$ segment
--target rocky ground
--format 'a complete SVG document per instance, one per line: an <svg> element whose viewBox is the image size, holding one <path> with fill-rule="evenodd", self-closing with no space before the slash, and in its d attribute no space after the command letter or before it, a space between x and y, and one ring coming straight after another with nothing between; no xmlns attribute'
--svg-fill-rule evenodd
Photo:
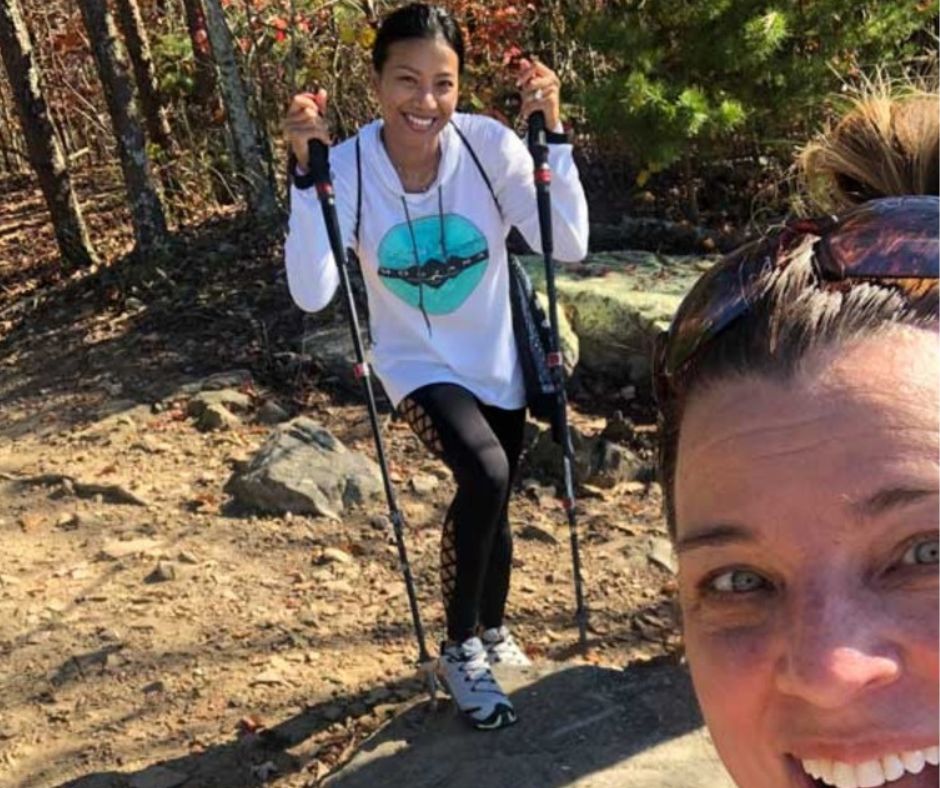
<svg viewBox="0 0 940 788"><path fill-rule="evenodd" d="M0 527L4 548L0 571L0 786L177 786L316 786L387 718L423 700L406 599L381 499L343 512L340 518L252 512L225 490L231 476L246 464L282 418L311 417L352 450L373 454L362 402L295 351L303 321L288 303L275 234L223 215L178 235L171 255L144 263L121 255L122 235L114 231L115 261L98 271L66 278L50 266L50 240L41 228L24 237L14 202L3 200L0 215ZM677 652L671 562L660 514L660 490L648 479L655 426L632 392L605 392L601 384L578 380L571 420L585 440L606 434L620 459L579 488L584 577L591 616L589 653L578 653L567 528L544 463L529 461L511 501L517 548L509 613L513 627L533 658L547 665L588 663L619 668ZM384 417L383 424L395 484L408 522L407 539L431 641L441 634L442 616L436 581L439 526L454 488L445 467L428 455L404 424ZM208 422L194 404L208 390L229 392L229 405Z"/></svg>

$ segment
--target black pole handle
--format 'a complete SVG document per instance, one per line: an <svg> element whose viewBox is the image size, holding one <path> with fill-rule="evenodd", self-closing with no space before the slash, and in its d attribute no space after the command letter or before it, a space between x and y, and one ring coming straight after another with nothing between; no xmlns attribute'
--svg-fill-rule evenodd
<svg viewBox="0 0 940 788"><path fill-rule="evenodd" d="M316 139L310 139L308 142L308 168L313 174L315 184L329 184L331 181L329 165L328 148L324 143Z"/></svg>
<svg viewBox="0 0 940 788"><path fill-rule="evenodd" d="M546 119L543 111L538 110L530 114L528 121L528 143L531 150L544 150L547 154L546 127Z"/></svg>

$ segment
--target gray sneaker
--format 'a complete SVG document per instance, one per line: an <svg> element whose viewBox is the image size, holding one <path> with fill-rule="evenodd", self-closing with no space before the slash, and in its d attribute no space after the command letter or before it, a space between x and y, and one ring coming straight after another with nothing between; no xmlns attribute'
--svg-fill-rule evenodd
<svg viewBox="0 0 940 788"><path fill-rule="evenodd" d="M522 667L530 666L532 663L513 637L506 625L501 627L488 629L482 634L482 641L486 651L488 659L491 665L503 664L511 666Z"/></svg>
<svg viewBox="0 0 940 788"><path fill-rule="evenodd" d="M458 645L442 647L439 663L439 672L444 683L457 706L475 728L482 730L494 730L516 723L517 717L512 705L493 675L481 640L475 636Z"/></svg>

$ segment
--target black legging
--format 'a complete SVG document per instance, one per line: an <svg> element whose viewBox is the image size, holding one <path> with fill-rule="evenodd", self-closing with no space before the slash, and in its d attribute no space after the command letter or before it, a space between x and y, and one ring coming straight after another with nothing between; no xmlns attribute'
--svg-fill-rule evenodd
<svg viewBox="0 0 940 788"><path fill-rule="evenodd" d="M462 642L476 634L478 625L485 629L502 626L509 587L512 558L512 538L508 518L508 505L511 487L522 445L525 422L525 409L508 410L486 405L461 386L447 383L435 383L416 389L399 404L399 411L427 447L451 468L457 484L457 491L446 516L441 546L441 579L449 641Z"/></svg>

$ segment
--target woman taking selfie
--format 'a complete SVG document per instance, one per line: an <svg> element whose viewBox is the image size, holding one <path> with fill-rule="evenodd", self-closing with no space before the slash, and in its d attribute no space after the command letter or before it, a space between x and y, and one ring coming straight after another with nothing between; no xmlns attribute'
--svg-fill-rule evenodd
<svg viewBox="0 0 940 788"><path fill-rule="evenodd" d="M938 345L938 101L935 93L895 99L875 96L863 101L822 139L806 148L803 160L809 184L826 198L823 217L798 221L732 254L703 276L681 305L657 359L657 391L662 414L661 461L667 517L679 556L680 600L688 662L709 731L731 775L742 788L938 786L938 451L940 447L940 349Z"/></svg>
<svg viewBox="0 0 940 788"><path fill-rule="evenodd" d="M476 727L492 730L515 722L515 711L489 669L492 662L528 663L504 622L512 558L512 540L507 514L510 486L522 445L525 397L512 328L506 236L515 225L533 248L540 249L532 159L518 135L493 119L456 112L465 51L460 28L448 11L414 3L392 12L381 24L372 52L372 86L382 116L329 152L343 242L358 255L368 297L374 369L391 401L426 445L451 468L458 488L443 525L440 574L448 629L439 666L455 702ZM289 286L295 302L308 312L325 308L338 288L338 274L308 170L308 141L331 142L325 117L326 93L294 97L284 123L295 171L290 228L285 250ZM559 80L544 64L525 61L512 76L522 94L522 116L543 111L549 133L555 255L560 260L579 261L587 251L587 208L570 146L561 131Z"/></svg>

